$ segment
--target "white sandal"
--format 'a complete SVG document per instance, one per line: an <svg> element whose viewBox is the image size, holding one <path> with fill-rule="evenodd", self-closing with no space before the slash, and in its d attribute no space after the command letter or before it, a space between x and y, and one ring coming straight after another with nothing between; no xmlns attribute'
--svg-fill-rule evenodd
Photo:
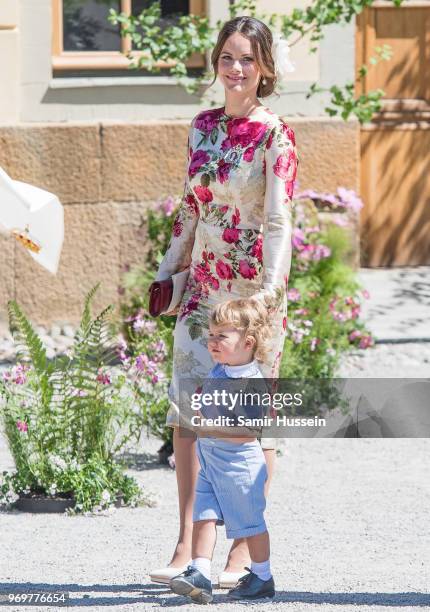
<svg viewBox="0 0 430 612"><path fill-rule="evenodd" d="M152 571L149 575L151 582L165 584L169 584L171 579L176 576L184 572L191 563L191 559L190 562L186 566L182 567L173 567L169 566L164 568L160 568Z"/></svg>
<svg viewBox="0 0 430 612"><path fill-rule="evenodd" d="M249 573L249 572L245 570L241 572L230 572L222 571L219 575L218 580L218 584L219 588L229 589L234 588L237 584L240 578L241 578Z"/></svg>

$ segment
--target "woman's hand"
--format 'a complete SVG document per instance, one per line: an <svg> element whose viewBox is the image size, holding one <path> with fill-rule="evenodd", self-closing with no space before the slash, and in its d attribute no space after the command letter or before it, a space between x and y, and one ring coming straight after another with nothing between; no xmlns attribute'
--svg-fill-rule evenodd
<svg viewBox="0 0 430 612"><path fill-rule="evenodd" d="M168 312L162 313L163 316L175 316L179 313L180 307L180 305L178 305L175 309Z"/></svg>

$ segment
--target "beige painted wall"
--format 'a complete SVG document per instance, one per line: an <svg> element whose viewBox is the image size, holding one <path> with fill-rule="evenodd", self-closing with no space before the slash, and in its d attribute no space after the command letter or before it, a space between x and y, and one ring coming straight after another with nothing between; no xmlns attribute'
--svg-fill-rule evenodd
<svg viewBox="0 0 430 612"><path fill-rule="evenodd" d="M118 303L118 287L124 265L140 263L148 246L141 223L146 208L162 197L181 194L186 163L186 144L189 122L185 121L170 122L61 124L9 127L0 127L0 164L13 178L29 182L56 193L65 206L65 241L58 275L54 276L40 268L12 238L0 237L0 318L8 299L16 298L34 322L43 323L78 319L86 292L97 282L103 283L95 306ZM335 189L340 185L357 190L359 130L356 123L325 119L307 119L289 118L288 122L295 129L300 158L299 173L300 189L311 188L325 190Z"/></svg>
<svg viewBox="0 0 430 612"><path fill-rule="evenodd" d="M127 77L97 78L52 79L51 58L51 0L15 0L15 5L19 7L19 41L20 57L12 63L21 75L19 88L21 101L18 120L25 122L58 121L90 121L123 120L128 121L185 118L191 119L198 111L208 106L208 101L189 95L177 85L172 77L138 77L131 71ZM323 115L327 100L323 97L314 97L307 100L305 96L312 82L317 81L325 88L334 82L341 83L352 77L354 68L354 25L344 27L332 26L326 29L326 36L316 54L310 54L308 44L301 42L292 48L292 58L297 67L296 72L290 74L289 81L280 98L274 97L265 100L276 113L302 116L310 115L314 116ZM207 0L209 15L212 23L227 17L228 0ZM303 6L302 0L282 4L277 0L260 0L261 11L289 12L295 6ZM223 89L216 85L208 91L210 98L223 103ZM16 121L16 115L7 121Z"/></svg>
<svg viewBox="0 0 430 612"><path fill-rule="evenodd" d="M0 123L16 123L19 119L19 68L20 64L19 43L18 16L18 3L14 0L1 0L0 5Z"/></svg>

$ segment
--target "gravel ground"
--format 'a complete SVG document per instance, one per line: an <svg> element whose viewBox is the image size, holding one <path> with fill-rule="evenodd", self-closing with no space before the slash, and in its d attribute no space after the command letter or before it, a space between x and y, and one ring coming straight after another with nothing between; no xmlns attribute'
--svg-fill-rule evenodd
<svg viewBox="0 0 430 612"><path fill-rule="evenodd" d="M284 454L279 458L266 513L272 540L272 565L278 591L272 603L246 605L251 609L331 612L430 609L430 531L428 527L430 447L429 439L293 439L284 441ZM209 607L190 604L188 599L174 595L161 585L150 584L147 575L151 568L162 566L167 562L177 535L178 518L175 474L171 469L157 464L155 453L160 443L153 439L144 439L137 455L136 468L130 471L156 500L156 506L132 509L123 508L102 516L86 517L23 514L16 511L1 514L0 600L8 592L66 591L70 593L69 607L87 607L92 610L128 611L177 608L198 611ZM346 357L338 375L357 377L429 377L430 344L381 345ZM213 577L220 571L228 548L223 529L219 529ZM216 590L211 610L243 610L243 604L232 604L227 600L225 591ZM11 468L13 464L4 443L0 441L0 469ZM6 605L7 610L23 610L27 607ZM46 610L46 607L32 606L28 610Z"/></svg>

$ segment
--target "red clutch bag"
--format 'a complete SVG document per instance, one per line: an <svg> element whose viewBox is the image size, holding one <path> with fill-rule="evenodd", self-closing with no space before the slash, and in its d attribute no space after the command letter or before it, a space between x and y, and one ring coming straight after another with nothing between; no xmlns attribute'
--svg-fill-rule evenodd
<svg viewBox="0 0 430 612"><path fill-rule="evenodd" d="M168 307L171 302L173 293L173 282L172 278L161 281L156 281L152 283L149 289L149 311L151 316L156 317L163 313L161 312L166 312Z"/></svg>
<svg viewBox="0 0 430 612"><path fill-rule="evenodd" d="M154 281L149 288L149 311L152 317L156 317L162 314L175 310L180 304L185 291L189 273L189 267L182 271L174 274L170 278L159 281Z"/></svg>

